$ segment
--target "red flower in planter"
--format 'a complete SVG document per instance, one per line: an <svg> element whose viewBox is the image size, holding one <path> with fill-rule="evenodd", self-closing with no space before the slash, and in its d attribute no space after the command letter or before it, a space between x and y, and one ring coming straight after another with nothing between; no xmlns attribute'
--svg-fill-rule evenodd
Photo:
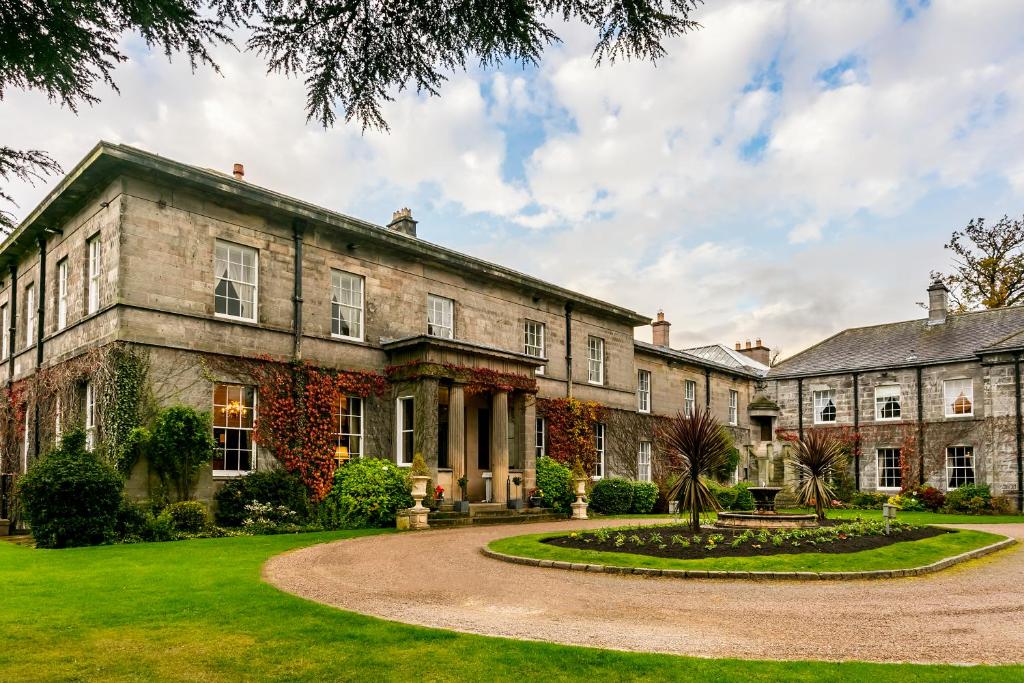
<svg viewBox="0 0 1024 683"><path fill-rule="evenodd" d="M443 497L444 492L444 488L442 486L438 485L434 490L435 498L439 498Z"/></svg>

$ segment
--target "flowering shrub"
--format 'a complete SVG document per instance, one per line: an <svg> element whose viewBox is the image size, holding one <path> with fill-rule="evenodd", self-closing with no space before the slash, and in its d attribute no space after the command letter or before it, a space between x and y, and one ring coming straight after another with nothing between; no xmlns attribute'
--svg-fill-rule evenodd
<svg viewBox="0 0 1024 683"><path fill-rule="evenodd" d="M296 513L300 524L308 519L310 510L306 488L297 477L280 468L261 470L227 481L215 494L216 508L215 517L218 524L230 527L241 526L247 515L246 506L253 502L265 503L274 506L284 506Z"/></svg>
<svg viewBox="0 0 1024 683"><path fill-rule="evenodd" d="M607 410L595 402L585 402L573 398L537 399L537 414L545 420L548 432L546 446L547 456L569 467L574 467L578 463L585 472L592 473L595 469L597 455L595 437L595 426L604 419Z"/></svg>
<svg viewBox="0 0 1024 683"><path fill-rule="evenodd" d="M394 526L397 510L411 507L413 503L410 493L410 482L406 472L389 461L372 458L365 458L348 462L337 469L333 487L321 506L322 521L325 526L338 527L379 527Z"/></svg>
<svg viewBox="0 0 1024 683"><path fill-rule="evenodd" d="M920 512L926 509L924 503L917 497L913 491L908 491L891 497L887 500L890 505L895 505L905 512Z"/></svg>
<svg viewBox="0 0 1024 683"><path fill-rule="evenodd" d="M247 516L243 522L243 527L246 532L256 535L263 534L284 533L299 530L297 514L283 505L275 506L266 503L252 502L245 507Z"/></svg>

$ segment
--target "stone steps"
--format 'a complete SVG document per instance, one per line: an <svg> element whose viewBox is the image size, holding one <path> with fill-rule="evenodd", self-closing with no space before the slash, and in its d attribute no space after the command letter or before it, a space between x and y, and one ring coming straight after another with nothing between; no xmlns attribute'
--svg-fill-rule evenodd
<svg viewBox="0 0 1024 683"><path fill-rule="evenodd" d="M491 512L480 515L470 515L452 512L448 513L442 512L429 514L428 521L431 528L444 528L477 525L519 524L538 522L544 522L566 520L566 515L547 510L541 512L519 513L512 510L508 510L502 514Z"/></svg>

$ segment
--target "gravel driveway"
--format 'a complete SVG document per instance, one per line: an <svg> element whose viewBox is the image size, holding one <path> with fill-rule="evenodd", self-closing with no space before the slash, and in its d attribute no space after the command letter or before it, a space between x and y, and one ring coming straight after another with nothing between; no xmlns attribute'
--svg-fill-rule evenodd
<svg viewBox="0 0 1024 683"><path fill-rule="evenodd" d="M264 579L286 591L340 608L400 622L487 635L617 649L715 657L945 663L1024 663L1024 547L1020 546L925 577L885 581L819 582L695 580L582 573L509 564L481 556L480 548L493 539L526 533L624 525L624 520L575 522L466 528L365 537L319 545L272 558L264 567ZM1024 524L966 526L1024 539Z"/></svg>

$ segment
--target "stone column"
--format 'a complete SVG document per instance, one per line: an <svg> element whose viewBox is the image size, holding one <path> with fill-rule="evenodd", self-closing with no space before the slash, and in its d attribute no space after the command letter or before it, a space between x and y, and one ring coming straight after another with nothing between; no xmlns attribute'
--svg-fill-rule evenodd
<svg viewBox="0 0 1024 683"><path fill-rule="evenodd" d="M449 394L448 450L453 482L452 501L462 500L462 493L457 481L466 475L465 448L465 404L464 389L462 385L455 384L451 388Z"/></svg>
<svg viewBox="0 0 1024 683"><path fill-rule="evenodd" d="M500 503L507 503L507 482L509 474L508 431L508 391L497 391L493 394L491 410L492 418L491 441L491 465L493 493L493 502Z"/></svg>

